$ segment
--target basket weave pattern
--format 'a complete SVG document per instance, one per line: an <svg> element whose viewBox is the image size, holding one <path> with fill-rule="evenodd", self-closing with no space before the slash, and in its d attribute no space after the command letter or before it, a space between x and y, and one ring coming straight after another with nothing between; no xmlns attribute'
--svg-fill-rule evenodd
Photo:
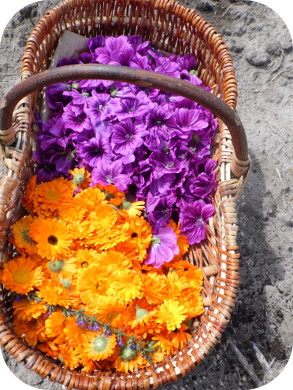
<svg viewBox="0 0 293 390"><path fill-rule="evenodd" d="M237 232L236 199L243 182L242 178L234 178L231 174L231 163L235 164L233 157L233 146L229 129L219 120L219 131L215 139L212 151L212 157L218 164L216 173L218 185L213 201L216 212L207 229L207 240L191 248L188 255L189 261L204 270L204 278L203 295L206 309L199 321L195 322L192 337L187 345L170 357L166 357L162 362L131 374L96 371L91 375L77 371L71 371L43 355L40 351L30 348L14 334L10 326L13 313L7 302L7 292L1 288L0 293L0 343L19 362L24 362L26 367L51 380L63 384L70 389L140 389L155 388L189 373L195 366L199 364L218 342L228 322L234 307L238 283L239 254L237 253L236 236ZM209 24L193 11L186 8L172 0L66 0L47 13L38 23L29 37L22 60L21 76L23 80L48 68L59 38L65 29L88 37L100 35L142 35L144 40L149 40L154 48L169 53L184 54L189 53L195 55L198 61L199 76L205 84L210 86L212 92L234 110L236 106L237 87L234 69L228 49L221 37ZM34 93L22 99L15 109L13 117L14 125L17 134L14 146L2 146L3 158L6 169L1 181L0 206L1 229L0 236L1 261L5 264L12 255L13 248L6 240L11 226L21 215L21 199L23 191L33 173L32 151L35 147L35 137L34 112L39 108L40 100L38 93Z"/></svg>

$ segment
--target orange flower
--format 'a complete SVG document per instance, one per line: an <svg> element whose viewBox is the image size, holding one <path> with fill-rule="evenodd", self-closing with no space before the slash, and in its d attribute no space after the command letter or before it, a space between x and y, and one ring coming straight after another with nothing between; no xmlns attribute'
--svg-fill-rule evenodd
<svg viewBox="0 0 293 390"><path fill-rule="evenodd" d="M48 182L42 183L36 186L34 193L34 212L40 216L53 217L57 217L59 208L64 206L71 201L73 194L74 188L73 183L63 178L59 178Z"/></svg>
<svg viewBox="0 0 293 390"><path fill-rule="evenodd" d="M35 254L37 251L36 244L34 240L30 237L30 231L33 220L34 219L30 216L26 216L20 219L13 225L12 230L14 240L14 244L18 249L18 250L22 252L23 251L28 254Z"/></svg>
<svg viewBox="0 0 293 390"><path fill-rule="evenodd" d="M4 265L2 273L0 277L0 281L5 285L5 288L20 294L26 294L42 284L44 276L41 267L37 267L35 263L31 258L25 256L16 257Z"/></svg>
<svg viewBox="0 0 293 390"><path fill-rule="evenodd" d="M127 269L123 270L117 270L115 273L115 280L112 280L109 290L111 295L116 296L118 295L121 301L127 303L136 298L140 298L143 296L142 287L142 282L139 274L132 270Z"/></svg>
<svg viewBox="0 0 293 390"><path fill-rule="evenodd" d="M31 213L35 212L34 211L33 209L34 193L36 186L36 175L35 175L30 178L30 179L27 187L25 193L22 198L22 205Z"/></svg>
<svg viewBox="0 0 293 390"><path fill-rule="evenodd" d="M116 207L120 206L124 199L125 195L123 192L119 192L116 187L115 185L108 185L104 186L98 183L95 187L100 189L105 195L106 200L111 204L115 205Z"/></svg>
<svg viewBox="0 0 293 390"><path fill-rule="evenodd" d="M150 272L142 275L143 289L144 295L146 299L150 304L154 304L156 305L162 303L163 301L167 296L167 287L168 289L167 279L165 275L161 275L154 272Z"/></svg>
<svg viewBox="0 0 293 390"><path fill-rule="evenodd" d="M19 320L28 321L39 318L41 315L47 312L47 308L44 304L43 302L38 302L31 300L26 299L22 299L22 300L13 302L14 314L15 318L18 318Z"/></svg>
<svg viewBox="0 0 293 390"><path fill-rule="evenodd" d="M72 237L66 225L63 221L56 219L50 219L38 218L34 220L31 226L31 230L30 235L35 242L36 242L38 254L42 257L50 260L54 260L69 254L71 250L70 246L72 243Z"/></svg>

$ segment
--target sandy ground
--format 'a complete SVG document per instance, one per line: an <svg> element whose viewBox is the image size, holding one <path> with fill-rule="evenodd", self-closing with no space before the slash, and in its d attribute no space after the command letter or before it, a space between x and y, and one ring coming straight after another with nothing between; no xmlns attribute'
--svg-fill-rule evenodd
<svg viewBox="0 0 293 390"><path fill-rule="evenodd" d="M182 4L195 9L220 32L231 50L237 74L239 90L238 111L246 128L252 165L248 182L238 202L239 231L238 240L242 259L240 272L241 280L236 308L221 341L204 363L188 376L176 383L166 385L164 389L226 390L251 389L257 387L232 348L232 344L236 345L262 383L268 383L281 372L290 357L293 341L292 322L293 318L292 297L293 246L292 237L293 140L291 133L293 120L292 81L293 77L292 58L292 43L289 31L280 17L268 7L255 2L227 0L194 1L182 0ZM50 0L32 4L16 14L7 27L1 40L0 69L1 97L18 81L20 62L26 39L34 25L45 10L56 4L57 0ZM23 382L42 389L60 390L61 386L42 379L4 354L7 365ZM271 368L268 372L257 358L255 345Z"/></svg>

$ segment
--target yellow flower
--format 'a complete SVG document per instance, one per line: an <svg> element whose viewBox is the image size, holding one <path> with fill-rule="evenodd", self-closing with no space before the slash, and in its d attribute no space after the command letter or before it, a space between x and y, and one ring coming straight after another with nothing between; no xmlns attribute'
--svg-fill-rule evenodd
<svg viewBox="0 0 293 390"><path fill-rule="evenodd" d="M14 239L14 243L20 253L21 252L23 251L28 254L35 254L37 251L36 244L34 240L29 235L33 218L30 216L25 216L17 221L12 227L12 231Z"/></svg>
<svg viewBox="0 0 293 390"><path fill-rule="evenodd" d="M2 273L0 280L5 286L5 288L20 294L26 294L31 291L36 287L40 286L43 282L44 276L41 267L37 267L35 263L31 258L25 256L16 257L4 265Z"/></svg>
<svg viewBox="0 0 293 390"><path fill-rule="evenodd" d="M84 167L80 168L75 168L74 170L70 170L68 171L72 176L72 181L75 186L81 189L85 189L88 188L91 181L90 174Z"/></svg>
<svg viewBox="0 0 293 390"><path fill-rule="evenodd" d="M63 221L56 219L49 219L39 218L35 219L31 226L31 230L30 235L37 244L37 251L40 256L49 260L54 260L60 257L66 257L71 251L70 245L72 244L72 237L66 225Z"/></svg>
<svg viewBox="0 0 293 390"><path fill-rule="evenodd" d="M187 318L186 311L186 310L184 306L179 304L179 302L171 299L166 299L160 306L157 313L157 321L160 323L165 324L168 330L171 331L180 328L181 325L183 321Z"/></svg>
<svg viewBox="0 0 293 390"><path fill-rule="evenodd" d="M120 207L121 207L121 209L126 211L130 216L140 216L145 207L145 203L146 202L142 201L131 202L124 200Z"/></svg>

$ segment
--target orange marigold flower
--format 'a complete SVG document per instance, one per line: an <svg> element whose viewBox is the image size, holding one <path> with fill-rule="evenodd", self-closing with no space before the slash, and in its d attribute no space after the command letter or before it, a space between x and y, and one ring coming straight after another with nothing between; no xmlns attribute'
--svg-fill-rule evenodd
<svg viewBox="0 0 293 390"><path fill-rule="evenodd" d="M137 217L132 217L129 221L129 239L127 243L128 248L134 250L138 257L141 262L146 258L147 254L147 250L150 245L152 238L152 229L150 223L143 218L135 216Z"/></svg>
<svg viewBox="0 0 293 390"><path fill-rule="evenodd" d="M161 275L154 272L150 272L148 273L142 274L143 289L144 295L149 304L158 304L162 303L165 298L166 300L168 286L167 279L165 275Z"/></svg>
<svg viewBox="0 0 293 390"><path fill-rule="evenodd" d="M103 299L99 299L97 306L96 316L98 320L104 323L110 324L113 327L119 327L121 324L121 316L125 316L126 305L121 302L118 298L112 296L110 297L103 297Z"/></svg>
<svg viewBox="0 0 293 390"><path fill-rule="evenodd" d="M186 312L186 308L177 301L170 299L166 299L160 306L157 313L157 321L160 323L165 324L168 330L171 331L176 330L174 329L180 328L181 324L187 317Z"/></svg>
<svg viewBox="0 0 293 390"><path fill-rule="evenodd" d="M172 343L176 349L182 348L188 341L191 337L191 334L185 331L189 329L188 328L184 323L182 323L180 328L175 332L170 332L169 334L169 338Z"/></svg>
<svg viewBox="0 0 293 390"><path fill-rule="evenodd" d="M115 279L111 281L111 284L109 288L111 295L116 296L118 295L120 300L124 302L129 302L136 298L142 298L143 294L142 289L142 282L139 274L132 270L127 269L123 270L117 270L115 273Z"/></svg>
<svg viewBox="0 0 293 390"><path fill-rule="evenodd" d="M38 253L41 257L46 258L52 260L58 259L60 257L68 255L71 251L72 237L66 225L63 221L56 219L52 219L36 218L32 224L31 227L30 235L37 244L37 249Z"/></svg>
<svg viewBox="0 0 293 390"><path fill-rule="evenodd" d="M105 194L99 189L95 187L90 187L75 195L76 201L81 202L83 202L79 204L83 204L83 207L86 211L85 217L86 216L91 212L96 209L96 207L102 204L107 204Z"/></svg>
<svg viewBox="0 0 293 390"><path fill-rule="evenodd" d="M73 183L63 178L59 178L48 182L42 183L36 186L34 193L34 211L40 216L53 217L57 217L59 208L64 206L71 201L73 195L74 189Z"/></svg>
<svg viewBox="0 0 293 390"><path fill-rule="evenodd" d="M131 268L132 264L130 260L122 253L112 250L110 250L97 254L96 259L96 264L100 265L101 267L105 267L112 266L115 270L119 268L122 269Z"/></svg>
<svg viewBox="0 0 293 390"><path fill-rule="evenodd" d="M83 269L78 275L77 282L77 291L80 295L81 300L84 304L88 305L94 309L97 307L100 297L104 295L108 295L108 293L112 279L113 269L104 269L97 265L92 265L87 268Z"/></svg>
<svg viewBox="0 0 293 390"><path fill-rule="evenodd" d="M125 193L123 192L119 192L116 187L115 185L108 185L104 186L98 183L95 187L100 189L105 195L106 200L111 204L112 204L117 207L120 206L124 199L125 195Z"/></svg>
<svg viewBox="0 0 293 390"><path fill-rule="evenodd" d="M13 324L13 328L16 334L21 338L25 339L29 346L36 346L38 342L43 342L47 341L47 339L45 333L44 320L44 316L43 316L38 319L39 320L33 319L30 321L26 321L15 318Z"/></svg>
<svg viewBox="0 0 293 390"><path fill-rule="evenodd" d="M58 336L63 333L65 318L62 312L63 311L58 311L51 313L45 322L45 332L48 337L53 338L57 337Z"/></svg>
<svg viewBox="0 0 293 390"><path fill-rule="evenodd" d="M91 181L90 173L83 167L81 168L77 168L68 171L72 176L72 181L75 186L81 189L85 189L88 188Z"/></svg>
<svg viewBox="0 0 293 390"><path fill-rule="evenodd" d="M43 302L38 302L24 298L23 300L13 302L14 314L15 318L17 318L20 320L26 321L30 321L33 319L37 319L43 314L47 312L47 308Z"/></svg>
<svg viewBox="0 0 293 390"><path fill-rule="evenodd" d="M40 287L37 293L38 297L42 299L49 305L60 305L66 308L70 307L77 308L79 304L79 300L76 294L65 286L64 284L59 281L53 279L49 279Z"/></svg>
<svg viewBox="0 0 293 390"><path fill-rule="evenodd" d="M21 257L16 257L4 265L3 270L1 275L0 273L0 280L5 286L5 288L20 294L26 294L30 291L39 286L43 283L44 277L41 267L36 266L35 262L29 257L23 256L19 256Z"/></svg>
<svg viewBox="0 0 293 390"><path fill-rule="evenodd" d="M34 219L29 215L30 216L25 216L17 221L12 227L12 231L14 240L14 244L19 252L23 251L29 255L34 254L37 252L36 243L29 235L32 223Z"/></svg>
<svg viewBox="0 0 293 390"><path fill-rule="evenodd" d="M22 198L22 205L31 213L33 213L34 209L33 211L34 192L36 187L36 175L35 175L30 178L30 179L27 187L25 193Z"/></svg>
<svg viewBox="0 0 293 390"><path fill-rule="evenodd" d="M75 255L76 265L78 269L88 267L89 265L93 265L98 263L98 259L99 253L94 249L82 248L80 248L75 251Z"/></svg>

